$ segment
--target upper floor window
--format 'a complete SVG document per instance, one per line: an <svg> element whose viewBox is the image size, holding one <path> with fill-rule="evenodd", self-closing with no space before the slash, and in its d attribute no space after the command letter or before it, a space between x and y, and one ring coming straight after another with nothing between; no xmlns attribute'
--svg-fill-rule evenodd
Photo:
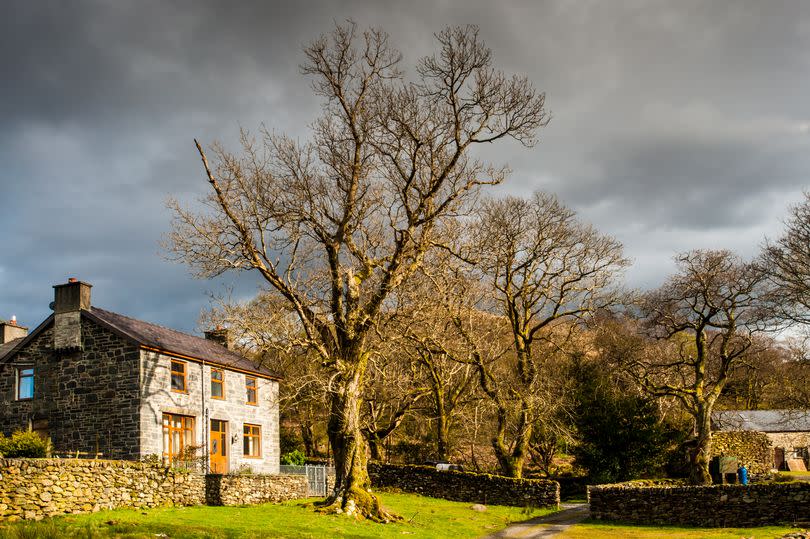
<svg viewBox="0 0 810 539"><path fill-rule="evenodd" d="M220 369L216 369L212 368L211 373L211 397L217 399L225 399L224 382L224 371Z"/></svg>
<svg viewBox="0 0 810 539"><path fill-rule="evenodd" d="M256 405L258 402L257 377L247 376L245 377L246 391L246 403L249 404Z"/></svg>
<svg viewBox="0 0 810 539"><path fill-rule="evenodd" d="M34 395L34 367L19 367L17 370L17 399L20 400L33 399Z"/></svg>
<svg viewBox="0 0 810 539"><path fill-rule="evenodd" d="M182 361L172 360L171 363L171 390L177 392L187 392L187 374L186 363Z"/></svg>

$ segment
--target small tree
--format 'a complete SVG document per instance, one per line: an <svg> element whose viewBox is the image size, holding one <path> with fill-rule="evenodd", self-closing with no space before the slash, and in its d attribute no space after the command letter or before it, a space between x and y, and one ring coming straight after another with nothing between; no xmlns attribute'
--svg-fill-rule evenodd
<svg viewBox="0 0 810 539"><path fill-rule="evenodd" d="M497 425L492 444L503 474L520 478L530 451L534 428L542 415L550 416L563 401L561 392L556 391L554 371L560 371L566 357L563 352L578 322L585 320L598 311L619 303L622 294L613 285L613 280L629 262L622 255L622 246L618 241L577 220L574 213L549 194L537 193L529 199L510 198L490 201L483 205L472 233L472 247L470 258L477 261L473 271L487 291L493 311L503 317L512 352L500 362L476 361L481 389L496 409Z"/></svg>
<svg viewBox="0 0 810 539"><path fill-rule="evenodd" d="M765 293L766 274L759 265L744 262L728 251L707 251L697 250L676 256L679 271L660 288L644 295L640 304L646 329L655 337L667 340L669 345L661 354L642 349L625 357L626 365L637 381L653 395L676 397L694 420L696 443L690 457L690 480L697 484L711 484L708 468L712 445L711 416L714 406L733 373L748 359L755 359L755 334L764 330L772 318L772 310Z"/></svg>
<svg viewBox="0 0 810 539"><path fill-rule="evenodd" d="M199 277L212 277L229 270L257 272L269 286L269 290L295 313L307 348L330 372L328 434L336 469L335 485L323 509L387 522L389 516L370 491L360 410L369 360L375 349L371 338L391 296L419 268L426 253L443 240L437 233L443 220L461 211L480 186L502 182L507 170L482 163L469 155L475 146L510 138L527 145L534 144L536 131L548 122L543 98L524 77L506 77L492 67L492 56L473 26L448 28L435 35L439 52L418 62L416 82L405 82L398 67L402 56L389 45L387 34L375 28L360 34L352 22L306 46L303 73L312 78L313 91L323 99L323 114L313 125L312 141L304 144L265 132L261 144L244 135L240 155L215 146L213 167L201 146L197 144L211 191L205 201L210 211L195 213L171 202L176 218L167 245L176 258L192 266Z"/></svg>

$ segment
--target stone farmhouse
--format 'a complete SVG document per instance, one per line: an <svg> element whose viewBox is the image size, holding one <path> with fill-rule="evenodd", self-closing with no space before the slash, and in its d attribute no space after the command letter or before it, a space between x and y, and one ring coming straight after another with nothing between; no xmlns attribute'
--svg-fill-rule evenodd
<svg viewBox="0 0 810 539"><path fill-rule="evenodd" d="M194 454L211 473L225 473L247 468L256 473L279 473L278 376L229 349L227 330L208 331L204 339L91 306L91 285L71 278L68 283L54 286L53 314L30 333L14 321L0 323L0 431L7 435L17 429L30 429L51 438L56 454L100 455L106 459L137 460L156 455L168 464L185 462L184 457Z"/></svg>
<svg viewBox="0 0 810 539"><path fill-rule="evenodd" d="M787 469L788 461L803 460L806 465L810 457L810 413L803 410L727 410L712 413L713 429L719 432L756 432L764 434L769 442L773 468L779 470Z"/></svg>

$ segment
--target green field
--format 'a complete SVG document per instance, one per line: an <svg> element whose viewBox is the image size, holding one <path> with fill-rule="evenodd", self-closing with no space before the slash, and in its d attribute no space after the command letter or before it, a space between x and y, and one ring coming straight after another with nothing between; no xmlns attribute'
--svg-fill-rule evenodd
<svg viewBox="0 0 810 539"><path fill-rule="evenodd" d="M68 538L94 539L98 538L153 539L310 538L336 537L365 538L475 538L505 528L508 524L548 514L553 511L499 506L489 506L485 512L472 511L469 503L453 502L408 494L382 493L384 506L404 518L400 523L378 524L337 515L324 515L314 512L312 499L249 507L196 507L106 511L93 514L66 516L38 522L22 522L0 525L0 539L45 539ZM625 525L586 521L571 527L557 538L562 539L656 539L662 537L676 537L680 539L774 539L797 529L786 526L747 529L741 528L711 529Z"/></svg>
<svg viewBox="0 0 810 539"><path fill-rule="evenodd" d="M671 537L681 539L776 539L791 531L798 531L798 528L793 528L786 526L774 526L755 528L723 528L715 529L680 527L665 527L612 524L593 521L585 521L570 528L561 534L556 536L557 539L658 539L662 537Z"/></svg>
<svg viewBox="0 0 810 539"><path fill-rule="evenodd" d="M513 507L489 506L485 512L472 511L469 503L454 502L406 494L383 493L382 499L385 506L403 518L402 522L390 524L376 524L338 515L322 515L314 511L311 501L298 501L249 507L197 507L142 510L118 510L56 518L36 523L16 523L0 527L0 539L54 538L77 538L88 539L114 537L133 539L248 538L311 538L334 537L369 538L427 538L448 537L456 539L478 537L506 527L509 523L550 513L550 510L527 510Z"/></svg>

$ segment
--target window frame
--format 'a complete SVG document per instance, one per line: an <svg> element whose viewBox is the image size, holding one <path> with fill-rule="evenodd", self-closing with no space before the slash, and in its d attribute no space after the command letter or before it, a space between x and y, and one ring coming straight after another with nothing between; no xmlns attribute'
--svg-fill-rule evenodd
<svg viewBox="0 0 810 539"><path fill-rule="evenodd" d="M211 367L210 376L210 394L212 399L219 400L226 400L225 377L225 370L221 368ZM213 390L215 383L219 384L221 392L221 396L215 396ZM214 372L218 372L221 376L220 380L214 380Z"/></svg>
<svg viewBox="0 0 810 539"><path fill-rule="evenodd" d="M170 359L170 387L172 392L179 393L188 394L188 378L187 380L188 372L188 362L176 359ZM182 374L183 385L183 389L176 389L174 386L174 378L176 374ZM183 369L182 373L175 371L174 364L183 365Z"/></svg>
<svg viewBox="0 0 810 539"><path fill-rule="evenodd" d="M35 369L34 365L17 365L15 368L15 401L29 401L34 399L36 389L35 388ZM31 392L30 396L22 397L20 392L22 380L31 378ZM22 371L31 371L30 375L24 375Z"/></svg>
<svg viewBox="0 0 810 539"><path fill-rule="evenodd" d="M164 460L170 467L177 456L182 456L184 449L189 446L196 447L195 430L196 417L164 412L162 415L162 424L163 444L162 455ZM179 451L173 451L173 445L172 441L174 432L180 432L179 436L180 446ZM175 427L171 424L175 419L179 420L181 424L180 428ZM166 442L168 439L168 448Z"/></svg>
<svg viewBox="0 0 810 539"><path fill-rule="evenodd" d="M260 459L262 458L262 429L261 425L245 423L243 425L243 458ZM253 447L257 451L254 453L249 453L245 451L248 440L252 440L252 444L248 444L248 447Z"/></svg>
<svg viewBox="0 0 810 539"><path fill-rule="evenodd" d="M245 375L245 388L246 392L245 396L246 400L246 404L256 406L258 406L259 397L258 394L258 378L254 376ZM251 391L253 391L254 400L250 400ZM252 385L248 384L251 379L253 381Z"/></svg>

